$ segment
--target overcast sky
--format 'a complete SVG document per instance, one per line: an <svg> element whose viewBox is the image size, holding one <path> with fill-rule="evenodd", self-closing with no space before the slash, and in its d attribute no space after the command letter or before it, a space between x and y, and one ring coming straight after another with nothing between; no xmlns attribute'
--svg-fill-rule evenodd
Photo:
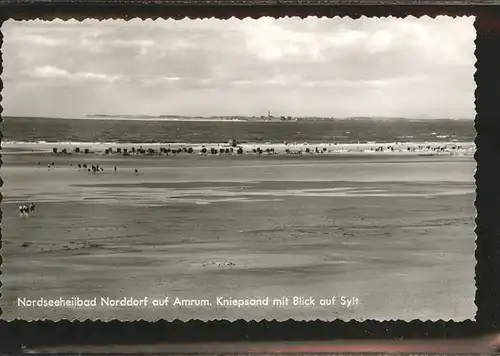
<svg viewBox="0 0 500 356"><path fill-rule="evenodd" d="M4 66L3 114L21 116L78 116L97 113L112 114L249 115L266 115L269 109L274 115L343 117L356 116L389 116L423 118L448 117L472 118L474 114L474 38L473 17L453 18L447 17L410 19L339 18L215 20L133 20L128 22L121 20L98 21L6 22L2 28L4 36L3 54Z"/></svg>

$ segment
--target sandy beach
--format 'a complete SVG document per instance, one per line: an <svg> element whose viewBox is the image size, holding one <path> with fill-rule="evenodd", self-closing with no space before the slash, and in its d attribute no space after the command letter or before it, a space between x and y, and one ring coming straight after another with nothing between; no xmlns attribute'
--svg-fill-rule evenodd
<svg viewBox="0 0 500 356"><path fill-rule="evenodd" d="M237 143L233 145L224 142L218 143L201 143L197 144L181 143L139 143L123 142L119 143L105 142L100 143L90 142L8 142L3 142L3 150L9 153L23 153L27 151L46 153L52 153L55 148L59 154L82 155L87 149L89 154L108 155L141 155L137 150L142 149L147 151L141 154L157 155L178 154L187 154L186 150L190 148L194 150L188 154L207 155L233 155L242 154L275 155L295 155L362 154L374 154L433 155L473 156L476 145L472 142L403 142L381 143L374 142L360 143L301 143L293 142L273 143L269 142L259 143ZM211 148L217 152L211 152Z"/></svg>
<svg viewBox="0 0 500 356"><path fill-rule="evenodd" d="M462 320L474 317L474 191L473 174L475 163L470 154L430 156L370 153L353 150L357 155L314 154L290 155L273 146L281 154L267 155L249 154L204 156L197 154L160 156L85 154L60 155L50 152L54 144L5 145L2 170L3 185L3 318L44 319L167 319L296 319L300 320L323 319L447 319ZM23 307L18 305L17 297L54 299L76 297L84 299L107 297L112 299L149 297L149 302L166 298L205 299L213 302L213 306L173 307L84 307ZM216 298L280 298L315 297L315 306L247 307L216 306ZM319 306L319 300L334 297L358 297L357 306ZM37 213L22 219L17 210L18 204L34 201ZM75 166L83 162L100 165L104 170L98 174L91 174ZM95 144L91 148L106 149L109 145ZM59 148L71 146L60 142Z"/></svg>

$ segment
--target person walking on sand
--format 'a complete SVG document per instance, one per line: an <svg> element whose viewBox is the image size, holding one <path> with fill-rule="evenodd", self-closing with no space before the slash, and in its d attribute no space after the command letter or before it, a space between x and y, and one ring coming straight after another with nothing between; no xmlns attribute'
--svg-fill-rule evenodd
<svg viewBox="0 0 500 356"><path fill-rule="evenodd" d="M19 205L19 211L21 218L24 214L24 209L23 205Z"/></svg>
<svg viewBox="0 0 500 356"><path fill-rule="evenodd" d="M29 211L30 213L34 213L35 209L35 205L32 201L32 203L30 203L29 207Z"/></svg>
<svg viewBox="0 0 500 356"><path fill-rule="evenodd" d="M114 173L118 172L117 171L117 167L115 165L114 167Z"/></svg>
<svg viewBox="0 0 500 356"><path fill-rule="evenodd" d="M140 172L138 170L137 167L134 171L136 175Z"/></svg>

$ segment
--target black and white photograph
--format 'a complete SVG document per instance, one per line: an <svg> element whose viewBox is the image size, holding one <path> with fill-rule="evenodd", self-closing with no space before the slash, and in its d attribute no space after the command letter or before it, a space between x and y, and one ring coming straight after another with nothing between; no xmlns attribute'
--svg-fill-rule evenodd
<svg viewBox="0 0 500 356"><path fill-rule="evenodd" d="M44 320L239 320L448 320L461 321L475 318L475 182L474 75L475 69L473 17L342 18L174 19L7 21L3 23L2 160L2 319Z"/></svg>

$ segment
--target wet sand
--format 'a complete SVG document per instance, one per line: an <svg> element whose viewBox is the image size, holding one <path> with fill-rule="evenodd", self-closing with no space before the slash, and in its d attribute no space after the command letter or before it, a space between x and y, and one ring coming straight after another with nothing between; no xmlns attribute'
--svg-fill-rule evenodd
<svg viewBox="0 0 500 356"><path fill-rule="evenodd" d="M4 155L3 178L3 318L44 319L76 318L136 320L179 319L317 319L447 319L462 320L474 317L474 248L474 160L469 157L413 157L409 159L385 158L319 159L309 156L299 158L239 157L87 157L76 158L46 154ZM320 298L347 296L360 299L356 307L295 306L231 308L225 307L67 308L17 307L17 297L56 299L60 297L163 298L167 295L171 298L208 299L215 303L217 297L247 298L309 296ZM77 160L101 164L106 170L97 176L75 169ZM28 218L19 218L18 203L32 201L38 206L36 212ZM56 167L48 171L47 164L53 161ZM114 165L118 166L117 174L111 171ZM133 174L133 168L139 168L139 175Z"/></svg>

